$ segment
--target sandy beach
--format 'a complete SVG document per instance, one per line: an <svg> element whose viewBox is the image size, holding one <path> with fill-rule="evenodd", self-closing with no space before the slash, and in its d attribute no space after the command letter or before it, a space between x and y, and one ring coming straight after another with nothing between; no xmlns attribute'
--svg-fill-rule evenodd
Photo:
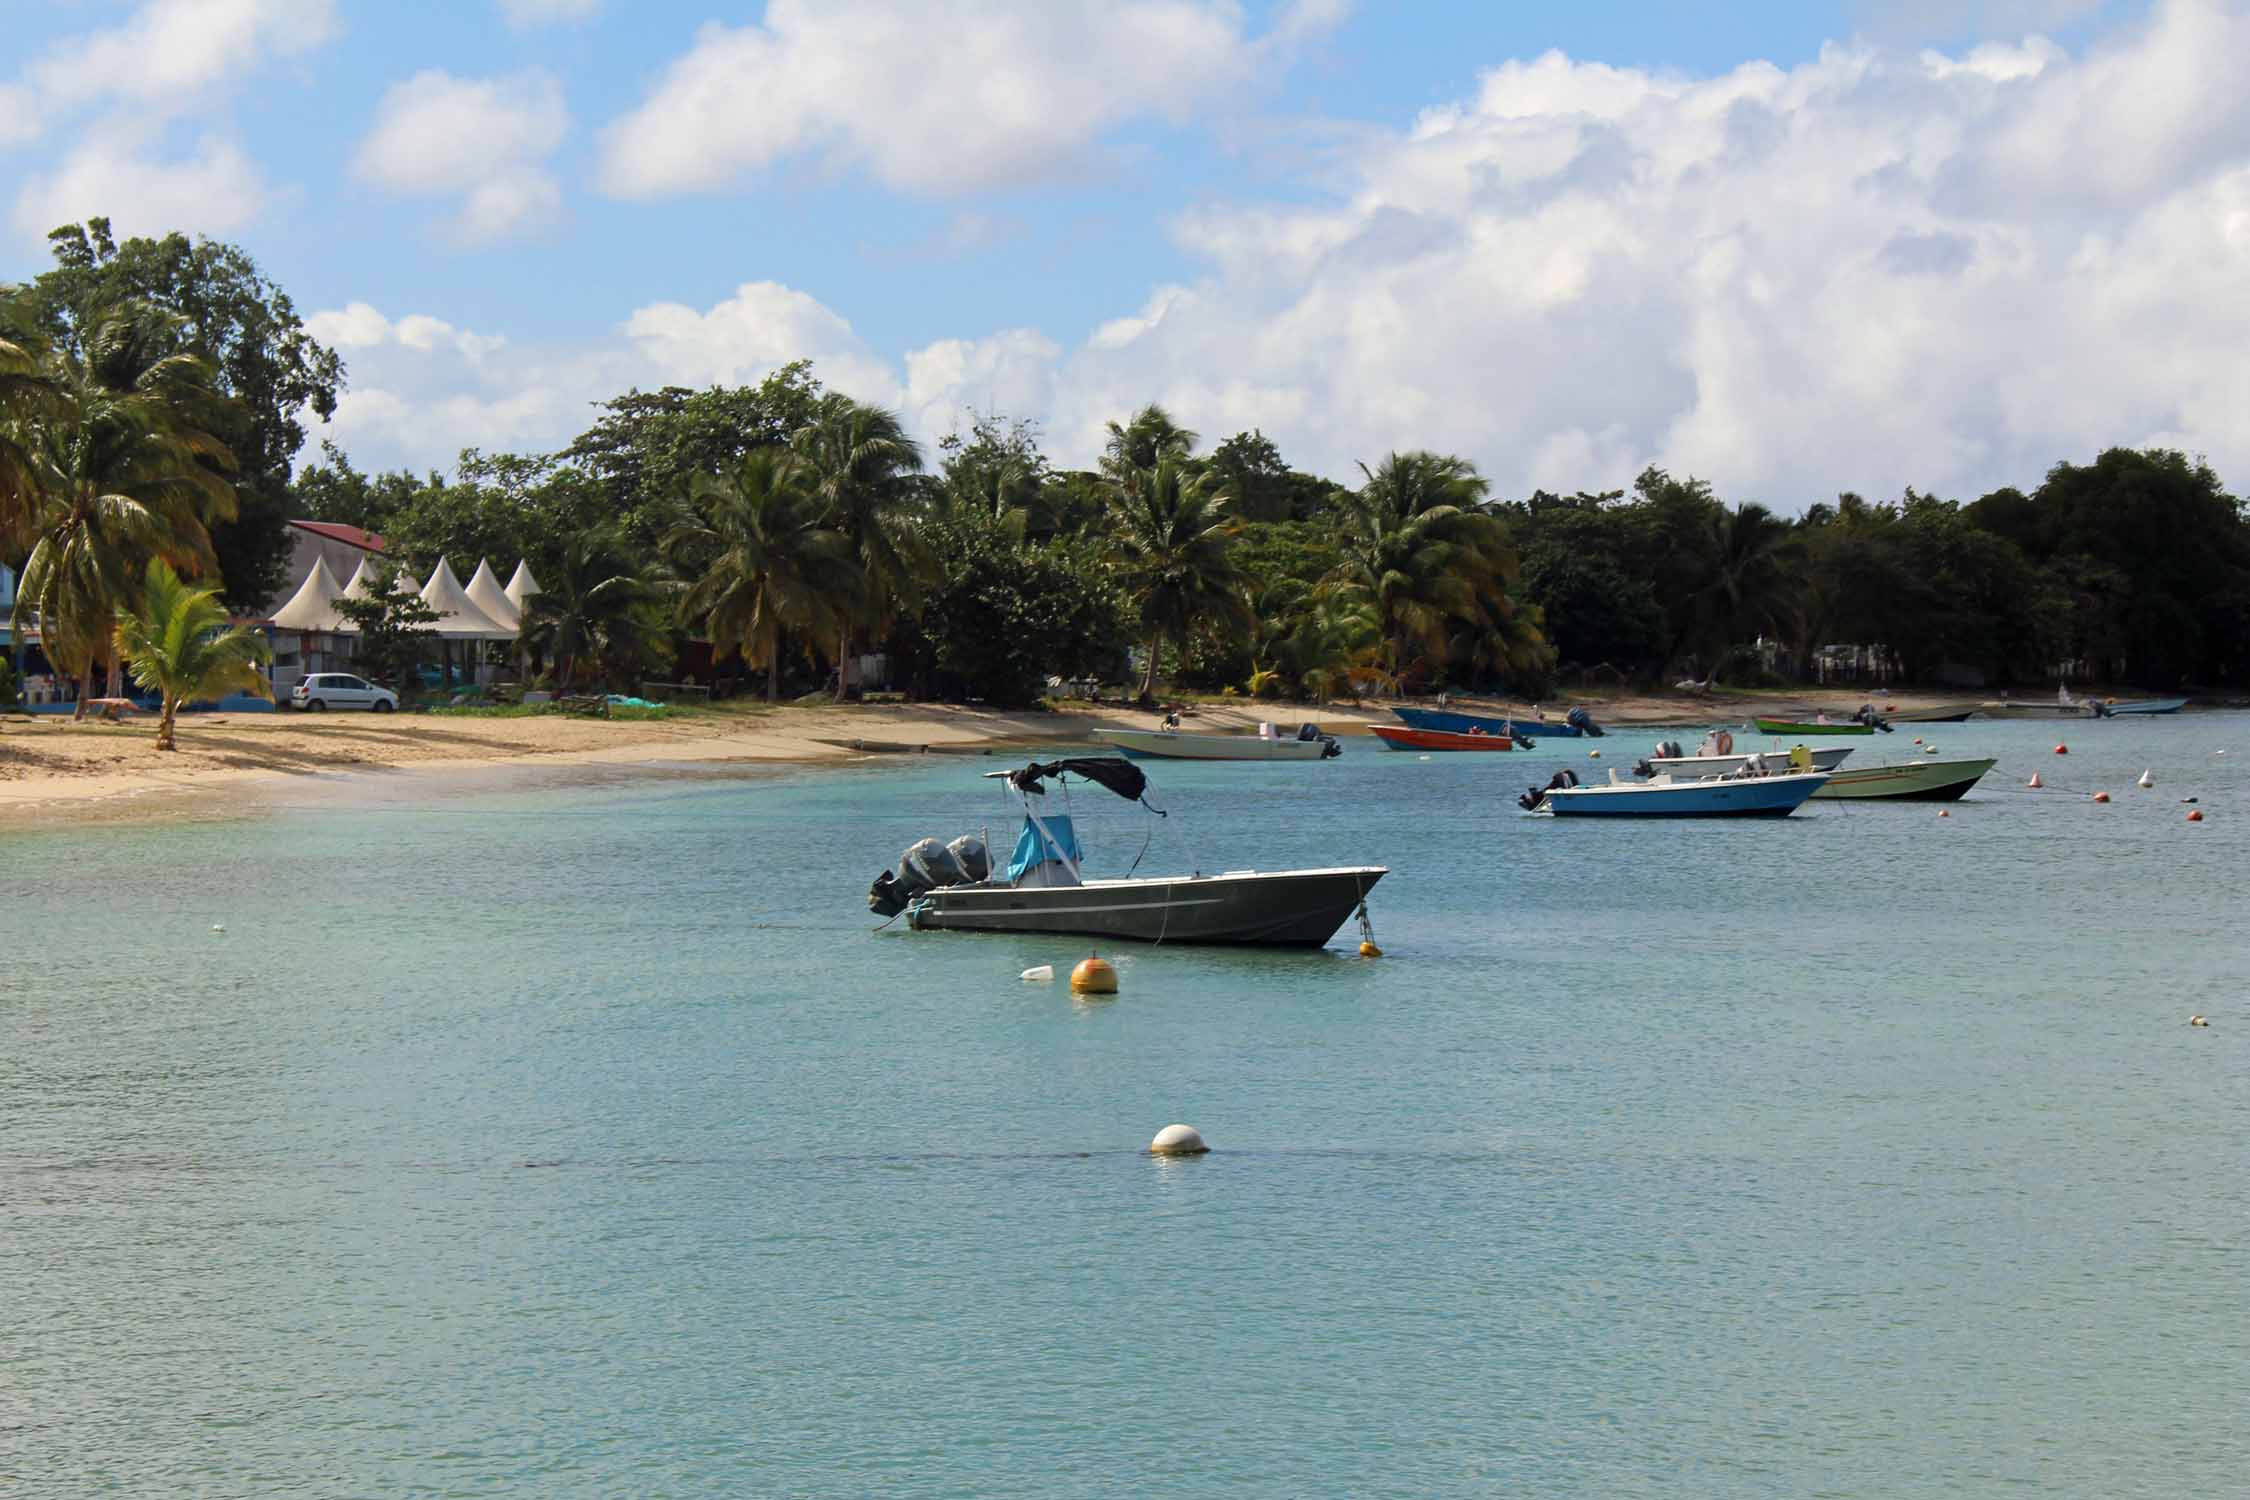
<svg viewBox="0 0 2250 1500"><path fill-rule="evenodd" d="M129 807L167 810L306 777L359 773L437 771L511 765L677 768L851 761L882 753L971 753L989 748L1083 743L1097 727L1147 727L1149 714L1123 705L1070 704L1051 711L1008 712L939 704L799 707L730 704L653 721L611 721L553 716L499 718L434 714L304 715L293 712L182 715L177 753L155 751L153 715L112 723L18 714L0 717L0 821L18 824ZM1858 691L1778 695L1573 697L1613 728L1741 720L1753 712L1850 711L1866 698ZM1251 732L1262 718L1290 726L1310 717L1341 737L1365 736L1367 724L1394 722L1387 707L1218 702L1191 705L1189 725L1205 732ZM1472 711L1525 712L1527 705L1463 698L1455 704ZM1887 703L1901 711L1941 701L1936 695L1896 694Z"/></svg>

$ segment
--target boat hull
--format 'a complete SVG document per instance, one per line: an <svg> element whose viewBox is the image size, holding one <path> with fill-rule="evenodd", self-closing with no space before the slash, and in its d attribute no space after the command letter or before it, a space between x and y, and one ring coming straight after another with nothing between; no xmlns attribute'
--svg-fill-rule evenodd
<svg viewBox="0 0 2250 1500"><path fill-rule="evenodd" d="M2107 705L2109 715L2113 717L2159 715L2175 713L2186 707L2189 700L2185 698L2121 701Z"/></svg>
<svg viewBox="0 0 2250 1500"><path fill-rule="evenodd" d="M1022 888L989 884L946 887L928 891L907 909L909 922L915 929L1077 935L1163 943L1228 944L1316 948L1326 945L1388 870L1383 866L1100 881L1071 886Z"/></svg>
<svg viewBox="0 0 2250 1500"><path fill-rule="evenodd" d="M1872 726L1858 723L1825 724L1757 718L1752 721L1759 732L1772 735L1803 737L1813 736L1826 737L1845 735L1870 735L1876 732Z"/></svg>
<svg viewBox="0 0 2250 1500"><path fill-rule="evenodd" d="M1946 723L1967 721L1981 706L1977 703L1970 702L1939 705L1921 710L1908 710L1889 713L1885 715L1893 724L1908 723Z"/></svg>
<svg viewBox="0 0 2250 1500"><path fill-rule="evenodd" d="M1865 767L1834 773L1826 786L1813 793L1815 798L1829 800L1956 801L1965 795L1997 762L1991 758L1938 762L1910 762L1902 765Z"/></svg>
<svg viewBox="0 0 2250 1500"><path fill-rule="evenodd" d="M1582 737L1582 730L1568 724L1541 720L1477 715L1448 710L1402 707L1393 707L1392 711L1403 723L1413 728L1463 734L1475 729L1487 735L1505 735L1519 738L1556 737L1573 738Z"/></svg>
<svg viewBox="0 0 2250 1500"><path fill-rule="evenodd" d="M1197 735L1156 731L1096 730L1093 735L1134 758L1257 761L1316 761L1323 758L1327 743L1319 740L1267 739L1250 735Z"/></svg>
<svg viewBox="0 0 2250 1500"><path fill-rule="evenodd" d="M2034 720L2067 720L2092 718L2096 716L2090 705L2031 702L1993 701L1980 704L1976 716L1981 719Z"/></svg>
<svg viewBox="0 0 2250 1500"><path fill-rule="evenodd" d="M1393 726L1369 725L1369 731L1389 749L1402 751L1483 752L1511 751L1514 747L1514 741L1507 735L1487 733L1476 734Z"/></svg>
<svg viewBox="0 0 2250 1500"><path fill-rule="evenodd" d="M1765 777L1593 785L1547 791L1540 807L1558 816L1680 818L1731 817L1787 817L1829 780L1828 773L1815 772Z"/></svg>

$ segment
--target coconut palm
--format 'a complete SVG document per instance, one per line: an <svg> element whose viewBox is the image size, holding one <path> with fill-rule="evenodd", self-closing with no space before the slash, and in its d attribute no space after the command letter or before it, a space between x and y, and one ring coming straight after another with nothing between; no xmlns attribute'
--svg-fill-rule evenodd
<svg viewBox="0 0 2250 1500"><path fill-rule="evenodd" d="M248 626L231 626L215 589L197 588L182 581L170 565L159 556L148 563L140 596L118 614L115 644L139 686L162 695L162 709L155 748L161 751L176 750L175 719L182 703L214 700L238 691L272 699L266 668L271 650Z"/></svg>
<svg viewBox="0 0 2250 1500"><path fill-rule="evenodd" d="M217 401L210 361L188 350L181 319L143 304L122 303L95 310L76 325L77 338L52 347L44 364L53 392L45 419L18 427L28 440L29 504L18 529L29 543L15 610L17 625L36 613L50 658L73 669L87 685L104 657L115 670L113 621L140 590L147 562L158 557L191 576L215 568L207 525L235 515L232 455L203 425Z"/></svg>
<svg viewBox="0 0 2250 1500"><path fill-rule="evenodd" d="M791 439L813 489L826 508L828 526L844 537L856 561L862 586L853 593L857 608L837 611L837 701L844 701L855 689L858 635L862 627L882 628L897 609L914 603L930 561L909 516L909 478L922 470L922 454L895 413L837 393L821 398L813 418Z"/></svg>
<svg viewBox="0 0 2250 1500"><path fill-rule="evenodd" d="M1141 697L1153 698L1165 640L1183 640L1197 625L1209 623L1248 630L1252 615L1242 579L1228 547L1239 527L1220 500L1178 459L1165 458L1139 484L1120 490L1107 517L1122 580L1138 608L1141 625L1148 632L1149 659Z"/></svg>
<svg viewBox="0 0 2250 1500"><path fill-rule="evenodd" d="M1730 511L1715 509L1712 518L1714 569L1702 593L1700 612L1714 650L1721 650L1744 635L1777 628L1788 615L1790 573L1784 551L1793 536L1790 525L1757 503L1746 503Z"/></svg>
<svg viewBox="0 0 2250 1500"><path fill-rule="evenodd" d="M42 357L43 345L31 323L20 289L0 288L0 551L13 553L23 544L38 475L34 452L34 430L57 413L61 393Z"/></svg>
<svg viewBox="0 0 2250 1500"><path fill-rule="evenodd" d="M828 632L852 611L864 578L848 538L831 524L803 461L789 450L768 448L750 451L729 474L702 476L691 491L692 520L674 527L663 540L664 552L680 575L693 580L678 596L676 616L680 624L698 626L707 633L719 658L738 651L749 666L767 670L766 701L778 699L783 632Z"/></svg>
<svg viewBox="0 0 2250 1500"><path fill-rule="evenodd" d="M1165 461L1185 462L1191 455L1199 435L1179 426L1163 407L1151 402L1122 424L1112 421L1106 424L1108 437L1100 464L1102 472L1121 493L1137 488Z"/></svg>
<svg viewBox="0 0 2250 1500"><path fill-rule="evenodd" d="M564 692L570 691L586 658L632 659L663 626L652 607L659 598L658 589L616 531L596 527L571 536L563 549L559 565L544 579L541 593L533 596L524 635L531 646L556 663L556 680Z"/></svg>

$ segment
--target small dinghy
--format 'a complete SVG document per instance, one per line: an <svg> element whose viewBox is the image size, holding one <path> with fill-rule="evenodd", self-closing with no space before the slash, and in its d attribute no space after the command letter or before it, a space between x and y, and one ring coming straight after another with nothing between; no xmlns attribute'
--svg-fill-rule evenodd
<svg viewBox="0 0 2250 1500"><path fill-rule="evenodd" d="M908 849L895 867L879 874L869 891L868 908L881 917L903 915L914 929L1069 934L1158 942L1323 947L1355 913L1364 917L1366 895L1388 872L1385 866L1358 866L1113 879L1088 879L1083 872L1084 853L1070 814L1044 810L1045 783L1076 776L1146 808L1147 777L1137 765L1120 758L1083 758L1031 764L1017 771L987 773L988 779L1002 779L1022 806L1023 823L1007 865L995 868L981 840L969 835L948 845L926 838Z"/></svg>

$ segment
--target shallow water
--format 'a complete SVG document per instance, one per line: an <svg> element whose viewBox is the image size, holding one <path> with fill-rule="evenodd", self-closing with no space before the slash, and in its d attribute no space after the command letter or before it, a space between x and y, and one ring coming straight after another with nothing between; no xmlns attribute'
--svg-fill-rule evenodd
<svg viewBox="0 0 2250 1500"><path fill-rule="evenodd" d="M914 837L1013 828L980 760L945 757L737 781L621 781L510 791L412 777L293 791L261 817L0 837L10 969L0 975L0 1260L7 1290L0 1479L61 1494L1089 1495L2217 1494L2241 1484L2250 1166L2239 878L2250 849L2250 716L2200 715L2140 723L1921 726L1857 753L1999 754L2002 768L1955 808L1818 804L1782 823L1603 825L1521 817L1512 795L1590 747L1423 760L1363 744L1322 766L1155 766L1158 824L1142 872L1378 860L1395 867L1372 904L1386 955L1124 948L1120 997L1088 1004L1015 975L1082 954L1069 940L868 931L866 881ZM1120 873L1143 847L1143 815L1091 788L1073 794L1097 873ZM1193 1121L1220 1149L1193 1162L1137 1154L1167 1121ZM1605 739L1597 771L1648 752L1647 734Z"/></svg>

